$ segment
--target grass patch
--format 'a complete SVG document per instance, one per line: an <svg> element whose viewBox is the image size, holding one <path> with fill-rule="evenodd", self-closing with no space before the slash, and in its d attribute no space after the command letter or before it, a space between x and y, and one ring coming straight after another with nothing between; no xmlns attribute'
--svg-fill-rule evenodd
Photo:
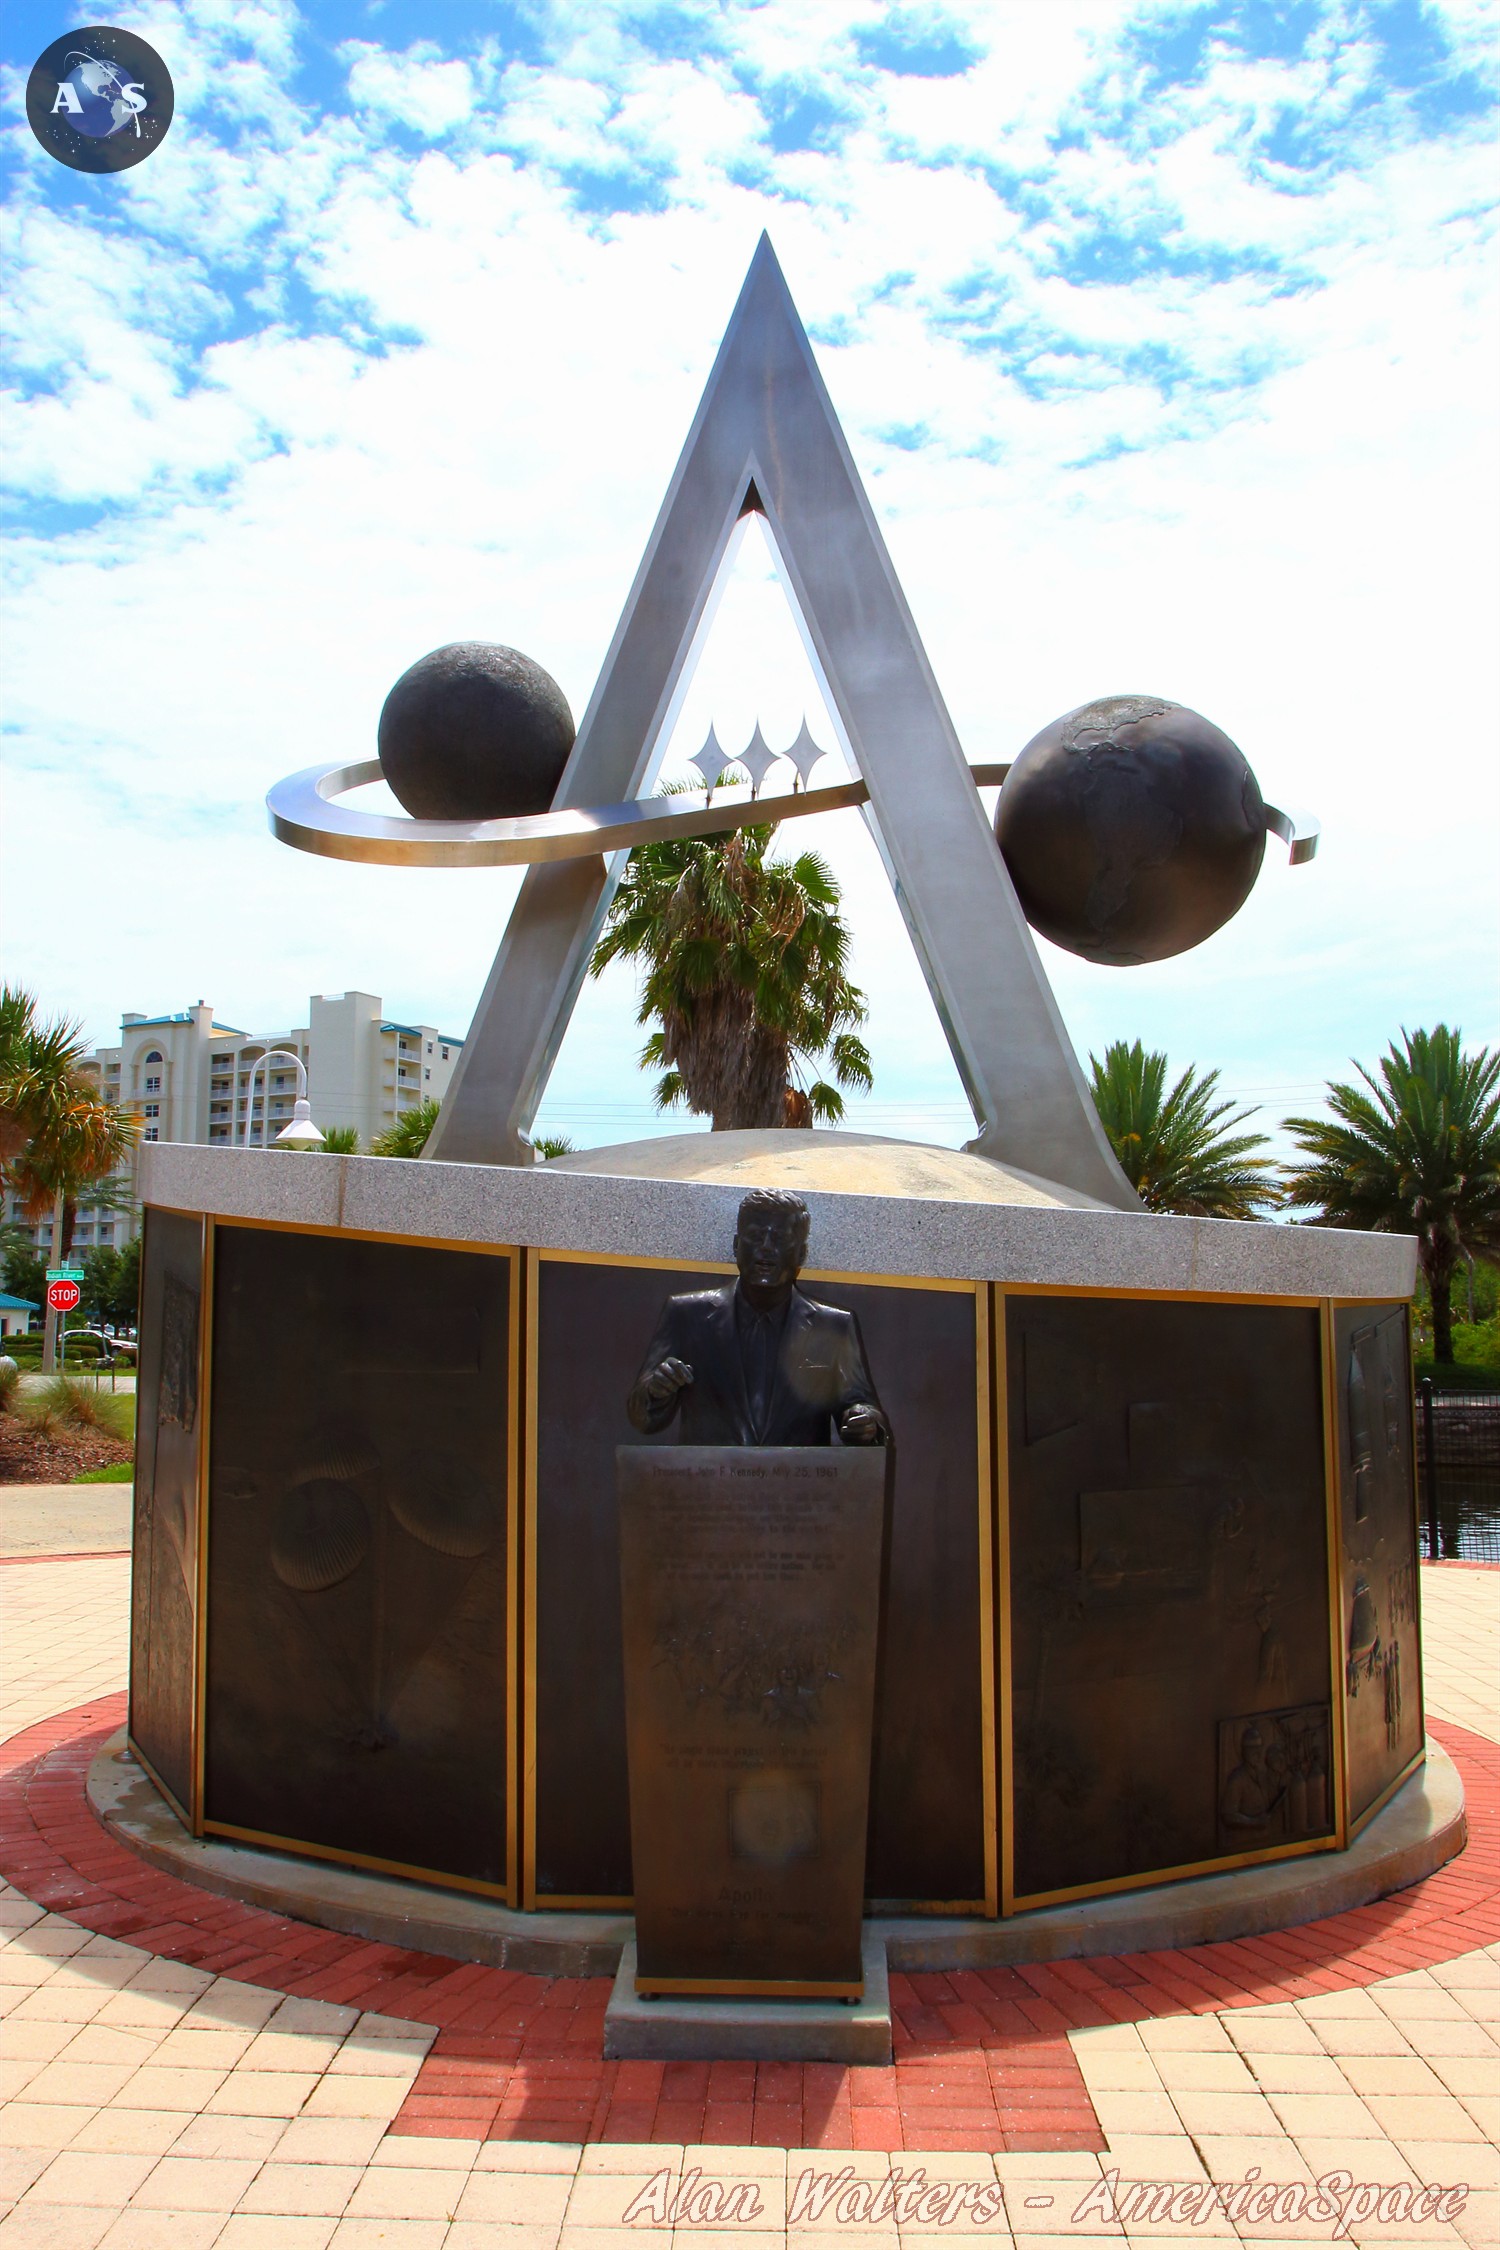
<svg viewBox="0 0 1500 2250"><path fill-rule="evenodd" d="M20 1374L19 1366L0 1368L0 1413L14 1413L17 1409Z"/></svg>
<svg viewBox="0 0 1500 2250"><path fill-rule="evenodd" d="M128 1483L133 1481L134 1471L133 1462L119 1462L83 1472L70 1480L73 1485Z"/></svg>

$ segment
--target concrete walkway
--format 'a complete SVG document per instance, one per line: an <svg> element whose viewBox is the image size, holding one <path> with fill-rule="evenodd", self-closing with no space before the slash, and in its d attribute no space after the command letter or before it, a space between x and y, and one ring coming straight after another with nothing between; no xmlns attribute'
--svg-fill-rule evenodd
<svg viewBox="0 0 1500 2250"><path fill-rule="evenodd" d="M102 1844L63 1753L87 1704L108 1711L125 1677L128 1563L115 1557L29 1558L0 1563L0 1740L37 1730L10 1753L13 1805L25 1795L40 1826L9 1841L15 1881L0 1897L0 2250L327 2250L617 2250L634 2234L849 2250L851 2238L887 2249L974 2232L1031 2250L1078 2232L1132 2241L1235 2237L1246 2243L1500 2243L1500 1944L1443 1950L1443 1920L1413 1891L1382 1923L1389 1958L1426 1964L1388 1975L1325 1970L1312 1994L1298 1964L1281 1994L1234 2007L1206 1998L1183 1962L1183 2006L1069 2030L1057 2019L1097 2118L1099 2148L991 2154L943 2149L945 2111L963 2107L964 2086L922 2083L933 2146L849 2149L757 2144L752 2130L721 2145L484 2138L421 2108L444 2033L412 2016L309 1999L156 1953L149 1928L122 1939L93 1933L87 1870L102 1867ZM1500 1895L1497 1637L1500 1572L1446 1564L1423 1570L1429 1714L1466 1734L1476 1787L1471 1851L1443 1875L1471 1903ZM46 1898L59 1850L69 1857L72 1913L47 1911ZM955 2005L948 1978L915 1979L935 2013ZM1003 2069L1011 2039L994 2031L986 2050ZM1402 1929L1422 1923L1423 1944L1402 1954ZM1171 1978L1173 1956L1151 1956L1158 1983ZM64 1488L113 1501L129 1488Z"/></svg>
<svg viewBox="0 0 1500 2250"><path fill-rule="evenodd" d="M0 1486L0 1557L125 1553L130 1549L133 1485L125 1483Z"/></svg>

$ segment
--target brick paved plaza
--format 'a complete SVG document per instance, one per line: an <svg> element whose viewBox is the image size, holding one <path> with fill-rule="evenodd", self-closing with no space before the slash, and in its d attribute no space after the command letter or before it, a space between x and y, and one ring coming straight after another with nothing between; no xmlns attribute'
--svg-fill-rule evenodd
<svg viewBox="0 0 1500 2250"><path fill-rule="evenodd" d="M1309 2216L1310 2197L1259 2195L1347 2172L1342 2240L1500 2243L1500 1572L1450 1563L1423 1570L1428 1716L1465 1777L1472 1841L1461 1859L1398 1899L1277 1936L1174 1953L893 1980L895 2067L606 2063L600 2052L607 1979L542 1980L336 1936L198 1891L148 1867L104 1834L82 1796L89 1755L123 1718L128 1560L118 1554L24 1555L0 1562L0 2016L0 2247L280 2250L611 2250L627 2233L707 2239L915 2240L975 2231L1020 2245L1074 2231L1153 2240L1209 2234L1282 2244L1333 2239L1340 2220ZM1385 2191L1467 2187L1437 2208ZM1135 2182L1230 2192L1129 2197Z"/></svg>

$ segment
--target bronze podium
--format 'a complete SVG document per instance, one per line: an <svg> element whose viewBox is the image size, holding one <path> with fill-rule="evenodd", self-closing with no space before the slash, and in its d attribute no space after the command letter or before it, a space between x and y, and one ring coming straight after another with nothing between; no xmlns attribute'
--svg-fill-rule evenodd
<svg viewBox="0 0 1500 2250"><path fill-rule="evenodd" d="M891 1456L885 1447L676 1445L617 1449L627 1746L639 1993L858 1999L863 1995L861 1940L883 1555Z"/></svg>

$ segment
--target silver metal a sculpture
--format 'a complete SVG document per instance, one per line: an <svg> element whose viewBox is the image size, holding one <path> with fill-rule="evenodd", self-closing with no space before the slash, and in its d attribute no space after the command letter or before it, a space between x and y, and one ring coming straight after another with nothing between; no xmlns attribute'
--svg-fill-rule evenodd
<svg viewBox="0 0 1500 2250"><path fill-rule="evenodd" d="M1204 719L1162 699L1114 696L1067 715L1007 766L969 768L769 240L762 236L598 681L547 808L495 817L399 819L358 814L330 800L386 771L379 760L314 768L279 785L267 799L273 831L287 843L329 856L433 865L530 863L426 1154L465 1163L528 1164L531 1128L629 847L669 833L698 835L860 804L888 872L980 1130L969 1149L1124 1210L1139 1207L1107 1143L1028 928L1027 914L1051 936L1098 961L1150 960L1197 942L1237 909L1255 879L1269 828L1302 860L1315 849L1316 828L1266 805L1240 752ZM776 757L758 731L741 759L755 787L751 802L715 795L717 741L698 756L705 792L653 800L651 794L733 546L749 514L760 514L854 780L814 790L807 781L820 753L805 729L788 751L802 786L768 796L763 785ZM538 739L570 723L556 683L512 650L463 643L424 660L391 692L381 734L410 708L456 739L487 695L499 694ZM977 788L1008 776L993 831Z"/></svg>

